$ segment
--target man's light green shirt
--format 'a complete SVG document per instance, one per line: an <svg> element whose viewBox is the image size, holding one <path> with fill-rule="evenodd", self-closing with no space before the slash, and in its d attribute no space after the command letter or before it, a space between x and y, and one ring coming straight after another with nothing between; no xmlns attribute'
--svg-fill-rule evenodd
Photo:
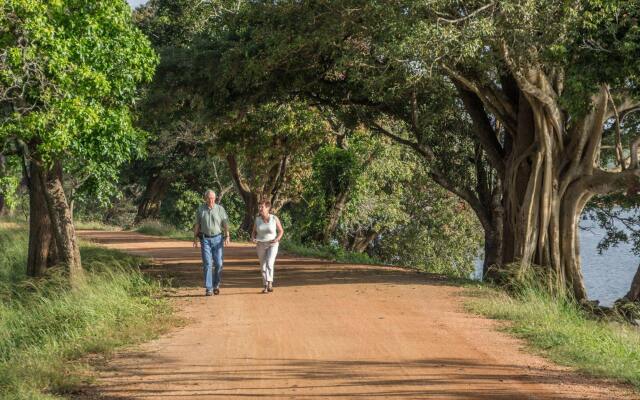
<svg viewBox="0 0 640 400"><path fill-rule="evenodd" d="M222 229L224 226L228 226L228 216L222 205L216 204L210 209L207 204L201 204L196 213L195 218L196 224L199 224L200 228L200 233L211 236L212 235L216 235L222 233Z"/></svg>

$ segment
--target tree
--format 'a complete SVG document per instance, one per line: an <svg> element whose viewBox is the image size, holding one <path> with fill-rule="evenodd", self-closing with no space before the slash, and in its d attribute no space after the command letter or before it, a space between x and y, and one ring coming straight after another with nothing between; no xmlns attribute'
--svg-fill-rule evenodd
<svg viewBox="0 0 640 400"><path fill-rule="evenodd" d="M135 223L160 216L162 203L175 185L199 192L215 183L219 201L233 187L227 168L222 167L221 163L226 163L225 156L212 153L216 133L211 129L225 117L224 94L214 81L209 81L202 71L209 71L212 67L202 61L215 58L216 46L198 46L203 35L216 35L218 15L224 10L233 9L234 1L165 0L150 0L134 12L135 23L149 38L154 48L160 55L160 62L154 80L145 90L143 100L138 104L137 112L140 117L138 124L151 134L148 157L131 165L129 170L135 172L136 181L144 181L142 193L137 202L138 208ZM220 96L209 96L213 90Z"/></svg>
<svg viewBox="0 0 640 400"><path fill-rule="evenodd" d="M45 226L44 219L49 216L60 260L67 266L71 282L76 284L82 277L81 262L69 203L63 188L63 169L76 172L81 168L97 177L115 176L119 164L130 158L144 138L144 134L133 127L130 108L136 97L137 84L151 79L157 59L144 35L132 25L131 11L125 2L115 0L98 2L75 0L45 3L31 0L5 0L0 5L0 104L1 113L0 140L20 142L28 163L30 196L45 200L47 213L40 213L41 208L31 209L30 226ZM30 243L29 253L45 254L39 246L47 241L34 238ZM29 266L29 271L43 271L40 265ZM41 207L42 201L38 200L33 206ZM39 261L45 257L29 257Z"/></svg>
<svg viewBox="0 0 640 400"><path fill-rule="evenodd" d="M634 159L619 162L618 170L599 164L604 128L619 116L636 110L637 42L637 4L632 1L601 2L507 1L498 3L468 2L461 4L442 0L428 3L412 2L402 4L359 1L313 3L285 2L253 2L239 13L229 14L228 26L236 27L228 37L236 48L222 56L227 65L245 66L232 82L238 92L274 91L302 93L340 103L360 104L392 116L399 114L389 107L388 94L405 96L404 119L418 140L411 142L389 130L386 135L413 147L431 161L441 157L423 138L415 123L421 96L430 97L423 90L438 86L454 92L454 104L463 107L477 153L476 190L451 184L446 173L432 170L435 181L467 201L482 221L486 236L487 226L494 230L500 242L496 265L540 264L554 271L560 285L567 285L577 300L586 299L578 249L577 224L581 211L592 195L623 191L637 183L638 167Z"/></svg>
<svg viewBox="0 0 640 400"><path fill-rule="evenodd" d="M477 122L480 130L486 132L486 125L492 126L492 121L470 120L455 97L455 89L446 79L434 80L419 79L411 68L380 55L369 42L371 38L358 36L361 26L353 26L356 20L360 25L365 19L353 19L353 10L340 4L304 4L280 2L276 5L254 3L238 12L230 13L223 19L226 35L216 35L207 46L220 49L220 62L209 79L224 87L230 101L247 102L289 96L293 93L339 110L346 105L360 107L371 128L411 148L431 163L430 176L440 185L469 202L485 229L485 272L490 265L500 264L502 250L501 233L502 217L499 180L481 147L473 145L478 140L471 132ZM399 126L400 132L392 132L378 124L390 120ZM390 31L378 24L379 29L366 29L367 33ZM233 69L234 75L215 73ZM368 10L355 7L365 15ZM453 152L461 156L451 160ZM432 147L427 139L438 143ZM436 135L440 132L451 132L447 135ZM442 161L438 167L434 161Z"/></svg>
<svg viewBox="0 0 640 400"><path fill-rule="evenodd" d="M309 171L311 155L331 133L317 110L302 102L290 102L288 103L269 103L259 106L243 115L220 127L215 144L222 155L226 157L229 169L237 190L245 205L245 211L241 228L247 232L251 231L254 219L258 212L258 201L269 200L275 213L285 204L299 197L303 189L301 185L302 179Z"/></svg>

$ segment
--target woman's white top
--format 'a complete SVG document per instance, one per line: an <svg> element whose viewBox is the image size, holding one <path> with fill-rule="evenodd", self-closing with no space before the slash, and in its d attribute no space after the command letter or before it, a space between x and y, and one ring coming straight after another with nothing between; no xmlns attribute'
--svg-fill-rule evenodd
<svg viewBox="0 0 640 400"><path fill-rule="evenodd" d="M277 235L277 227L276 223L277 217L274 215L270 214L268 222L265 222L262 216L258 215L255 220L256 234L256 240L260 242L267 242L276 239Z"/></svg>

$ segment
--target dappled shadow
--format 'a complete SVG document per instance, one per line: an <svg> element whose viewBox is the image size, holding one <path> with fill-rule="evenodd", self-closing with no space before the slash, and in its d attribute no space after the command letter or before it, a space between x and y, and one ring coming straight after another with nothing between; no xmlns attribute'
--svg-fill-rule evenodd
<svg viewBox="0 0 640 400"><path fill-rule="evenodd" d="M563 377L552 375L547 370L531 368L524 375L521 366L486 363L478 364L465 359L429 359L407 360L400 362L373 360L328 360L251 358L215 360L210 364L184 364L178 371L170 370L162 365L171 365L175 361L150 353L132 353L127 357L135 360L136 367L124 367L104 368L103 373L117 373L117 380L105 379L101 387L102 398L108 399L193 397L198 398L253 398L257 397L300 398L392 398L404 399L429 398L494 400L521 399L581 399L585 397L571 391L550 393L541 388L540 384L574 383ZM139 379L144 379L144 385L139 385ZM305 382L296 385L288 382Z"/></svg>
<svg viewBox="0 0 640 400"><path fill-rule="evenodd" d="M144 267L145 274L173 282L173 286L188 290L168 290L166 296L175 297L190 325L148 345L143 351L125 351L108 364L101 367L99 387L82 389L74 398L128 399L135 398L161 399L258 398L322 399L327 398L466 399L607 399L611 398L603 382L553 368L543 363L531 365L528 358L516 357L517 345L483 332L482 320L458 313L447 297L457 291L437 286L451 284L442 277L394 267L342 264L309 258L298 258L283 251L276 262L275 288L294 288L275 296L258 294L262 281L254 246L237 242L225 250L222 296L210 299L203 298L202 283L200 250L193 248L189 242L142 237L129 233L83 233L83 236L121 250L153 258L153 263ZM243 289L256 288L255 292Z"/></svg>
<svg viewBox="0 0 640 400"><path fill-rule="evenodd" d="M284 262L279 260L276 265L276 286L283 287L318 285L363 283L380 284L405 284L409 285L426 284L437 284L443 282L425 275L420 275L401 270L385 269L354 269L345 267L339 264L324 264L310 263L305 265L295 262ZM200 287L202 283L202 269L201 265L193 263L159 264L145 267L145 271L152 276L160 278L171 278L174 286L179 287ZM223 288L248 288L257 287L262 283L257 261L248 266L246 262L225 261L223 273Z"/></svg>
<svg viewBox="0 0 640 400"><path fill-rule="evenodd" d="M299 258L283 251L276 260L276 286L281 287L316 285L365 283L378 284L438 284L445 281L440 276L421 273L397 267L362 265L342 264L324 260L308 258ZM190 242L159 238L143 235L134 235L124 232L81 231L82 237L137 255L153 258L153 263L144 267L144 271L151 276L170 281L173 287L196 288L202 287L203 276L199 248L193 248ZM260 287L262 281L255 246L245 243L234 243L225 249L224 257L223 288L249 288Z"/></svg>

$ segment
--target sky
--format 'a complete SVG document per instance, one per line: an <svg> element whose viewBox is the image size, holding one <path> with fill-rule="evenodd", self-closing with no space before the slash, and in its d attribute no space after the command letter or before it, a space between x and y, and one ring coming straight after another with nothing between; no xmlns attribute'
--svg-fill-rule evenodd
<svg viewBox="0 0 640 400"><path fill-rule="evenodd" d="M146 2L146 0L127 0L130 5L134 8Z"/></svg>

